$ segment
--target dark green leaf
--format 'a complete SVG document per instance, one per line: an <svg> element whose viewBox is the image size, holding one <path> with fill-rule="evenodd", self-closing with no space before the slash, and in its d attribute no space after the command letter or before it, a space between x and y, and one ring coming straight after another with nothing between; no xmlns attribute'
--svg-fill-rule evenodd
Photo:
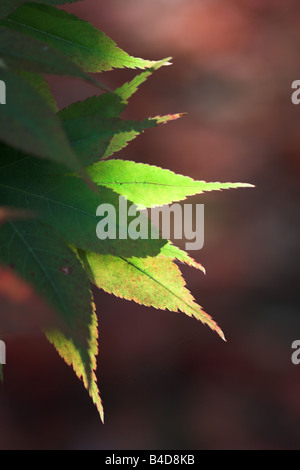
<svg viewBox="0 0 300 470"><path fill-rule="evenodd" d="M99 96L94 96L90 97L83 101L76 102L65 108L59 112L60 118L64 121L70 121L74 119L87 117L86 118L94 117L103 118L118 118L124 109L126 104L118 94L114 93L105 93Z"/></svg>
<svg viewBox="0 0 300 470"><path fill-rule="evenodd" d="M26 36L17 31L0 27L0 56L8 67L18 70L24 70L49 74L67 75L81 78L90 79L76 64L61 53L40 41L31 37Z"/></svg>
<svg viewBox="0 0 300 470"><path fill-rule="evenodd" d="M67 167L75 171L81 171L81 164L71 148L68 140L61 126L60 121L43 97L28 82L18 75L6 70L0 69L0 79L4 81L6 85L7 99L7 105L0 105L0 139L6 143L27 153L63 164Z"/></svg>
<svg viewBox="0 0 300 470"><path fill-rule="evenodd" d="M37 292L43 296L51 307L57 312L57 317L53 323L70 341L74 342L80 353L81 360L84 365L87 377L92 381L92 372L89 355L90 327L93 321L93 315L91 294L89 290L89 284L81 264L74 253L47 228L43 227L38 221L9 222L0 228L0 263L5 266L13 266L15 271L24 279L34 286Z"/></svg>
<svg viewBox="0 0 300 470"><path fill-rule="evenodd" d="M58 113L58 108L55 100L54 97L51 92L48 84L43 75L35 73L24 71L19 72L19 74L32 86L40 93L54 112L54 113Z"/></svg>
<svg viewBox="0 0 300 470"><path fill-rule="evenodd" d="M160 123L165 123L170 120L174 120L176 116L167 116L154 118L150 118L140 122L136 121L125 121L118 118L107 118L109 117L100 118L96 115L91 117L81 117L63 122L64 129L72 145L74 151L80 158L83 165L87 166L99 161L102 158L107 158L127 146L127 144L141 134L144 130L156 127Z"/></svg>

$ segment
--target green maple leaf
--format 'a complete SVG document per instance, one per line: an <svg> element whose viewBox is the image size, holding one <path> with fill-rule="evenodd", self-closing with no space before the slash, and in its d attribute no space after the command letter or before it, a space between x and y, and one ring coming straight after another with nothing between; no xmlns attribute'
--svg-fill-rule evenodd
<svg viewBox="0 0 300 470"><path fill-rule="evenodd" d="M88 172L93 181L99 185L112 189L120 195L127 198L140 207L146 207L159 206L177 201L181 201L187 197L209 191L217 191L227 189L253 187L252 185L241 183L208 183L204 181L196 181L188 177L176 174L169 170L165 170L155 166L120 160L111 160L109 161L99 162L90 167Z"/></svg>
<svg viewBox="0 0 300 470"><path fill-rule="evenodd" d="M202 192L253 186L242 183L211 183L195 180L158 167L120 160L98 161L110 157L122 149L145 130L178 118L181 114L151 117L140 121L123 119L121 115L131 97L146 80L159 68L170 63L168 58L157 62L133 57L121 49L106 35L84 20L52 6L77 1L73 0L39 0L27 3L23 0L0 0L0 79L6 83L8 104L0 108L0 265L13 276L42 296L51 308L50 318L39 317L39 325L65 362L72 367L78 378L82 380L104 421L104 414L96 377L96 359L98 352L98 336L97 319L89 282L114 295L143 305L185 314L201 321L225 339L221 328L197 303L187 287L177 264L183 263L205 272L203 267L182 250L163 239L98 239L96 229L99 219L96 212L99 205L110 204L115 210L116 233L128 233L128 227L135 217L122 218L121 196L140 209L168 204ZM75 103L59 112L43 74L69 75L87 80L105 89L106 93ZM115 68L143 69L143 71L113 92L86 74L92 72L109 71ZM143 215L147 228L151 230L151 222ZM82 180L81 175L89 182L89 186ZM3 372L0 364L0 379Z"/></svg>
<svg viewBox="0 0 300 470"><path fill-rule="evenodd" d="M127 300L132 300L142 305L154 307L161 310L180 311L201 321L215 331L225 340L224 334L216 323L197 303L186 287L184 280L178 267L171 259L176 259L202 269L203 268L192 260L184 253L168 244L158 256L144 259L134 257L128 258L80 252L79 254L89 275L91 282L107 292Z"/></svg>
<svg viewBox="0 0 300 470"><path fill-rule="evenodd" d="M2 20L2 24L8 28L14 29L41 41L59 51L72 60L86 72L95 72L106 71L116 68L143 68L154 66L156 62L133 57L117 47L115 43L102 32L97 29L87 22L62 10L59 10L51 6L35 4L26 4L21 6L7 18Z"/></svg>

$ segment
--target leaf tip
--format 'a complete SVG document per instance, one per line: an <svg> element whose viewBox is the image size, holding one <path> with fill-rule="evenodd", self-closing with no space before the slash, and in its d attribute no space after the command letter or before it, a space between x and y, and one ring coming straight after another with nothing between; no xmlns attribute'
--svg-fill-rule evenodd
<svg viewBox="0 0 300 470"><path fill-rule="evenodd" d="M159 62L161 62L166 66L173 65L171 61L173 60L173 57L169 56L171 57L167 57L163 59L161 59L163 60Z"/></svg>
<svg viewBox="0 0 300 470"><path fill-rule="evenodd" d="M220 331L220 335L221 339L225 342L227 342L227 340L223 332L222 331L221 329Z"/></svg>
<svg viewBox="0 0 300 470"><path fill-rule="evenodd" d="M244 188L256 188L256 186L252 184L248 183L238 183L236 184L240 186L237 187Z"/></svg>
<svg viewBox="0 0 300 470"><path fill-rule="evenodd" d="M97 409L101 420L102 424L105 424L105 420L103 407L102 404L101 405L97 405Z"/></svg>
<svg viewBox="0 0 300 470"><path fill-rule="evenodd" d="M214 330L220 337L224 342L228 342L227 341L224 334L222 330L219 326L218 324L213 321L213 324L208 324L212 330Z"/></svg>

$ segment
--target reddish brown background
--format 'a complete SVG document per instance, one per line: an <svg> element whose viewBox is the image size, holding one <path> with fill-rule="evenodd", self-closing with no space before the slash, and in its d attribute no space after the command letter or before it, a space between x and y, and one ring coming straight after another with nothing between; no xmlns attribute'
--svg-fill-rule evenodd
<svg viewBox="0 0 300 470"><path fill-rule="evenodd" d="M213 181L241 181L255 183L256 189L216 193L193 199L206 205L205 247L194 255L207 269L207 277L190 269L183 269L188 285L199 302L221 325L228 340L227 345L205 327L184 315L148 309L96 291L100 328L99 380L106 413L106 425L101 424L85 390L44 339L31 335L6 338L9 364L5 367L5 385L0 387L0 449L300 449L300 368L291 364L291 343L300 336L299 283L299 200L300 108L291 104L291 83L300 77L300 6L298 0L120 0L100 1L86 0L67 8L105 31L123 48L134 55L155 59L173 55L175 65L158 71L133 99L126 113L126 117L139 118L172 112L188 112L187 116L181 120L148 132L119 155L135 161L156 164L193 177ZM98 92L94 88L78 80L48 78L60 107ZM114 71L100 77L112 89L135 74L129 71Z"/></svg>

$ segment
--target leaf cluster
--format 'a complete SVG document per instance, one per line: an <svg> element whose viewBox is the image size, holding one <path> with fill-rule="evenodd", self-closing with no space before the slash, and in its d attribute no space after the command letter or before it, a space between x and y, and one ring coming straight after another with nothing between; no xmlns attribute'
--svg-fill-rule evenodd
<svg viewBox="0 0 300 470"><path fill-rule="evenodd" d="M180 114L152 117L139 121L122 119L122 114L129 100L142 84L158 69L169 64L170 59L152 61L134 57L120 49L110 38L87 22L54 6L73 2L77 0L41 0L29 3L22 0L0 0L0 79L5 82L7 89L7 105L0 105L0 247L1 283L5 272L31 286L51 307L51 315L44 318L41 314L39 325L60 355L74 370L89 392L103 421L104 415L95 373L98 348L98 328L90 283L116 296L148 306L182 312L208 325L224 339L222 331L209 315L202 310L186 287L177 262L205 270L184 252L166 240L99 240L96 235L96 209L102 203L110 203L118 210L119 196L123 196L140 208L164 205L207 191L234 188L248 185L227 183L208 183L191 179L157 167L111 158L146 130L179 118ZM45 74L72 76L95 84L95 96L59 111L45 79ZM109 90L90 74L112 70L116 68L141 69L134 78L116 90Z"/></svg>

